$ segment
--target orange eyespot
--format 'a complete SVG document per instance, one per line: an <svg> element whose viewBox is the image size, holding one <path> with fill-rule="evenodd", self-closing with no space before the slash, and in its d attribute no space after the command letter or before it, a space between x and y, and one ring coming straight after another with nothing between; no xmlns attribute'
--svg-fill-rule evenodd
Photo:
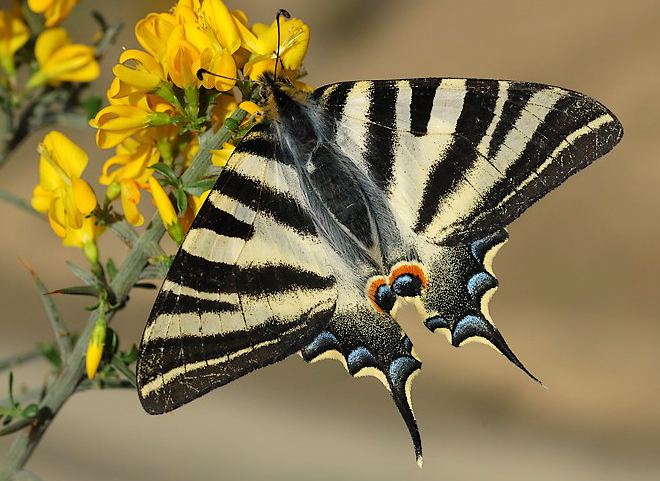
<svg viewBox="0 0 660 481"><path fill-rule="evenodd" d="M407 274L413 275L420 280L422 288L426 288L428 284L428 278L422 265L416 262L399 262L392 267L388 280L388 284L393 285L395 281L399 276Z"/></svg>
<svg viewBox="0 0 660 481"><path fill-rule="evenodd" d="M395 298L393 295L387 282L387 278L383 276L376 276L368 279L365 291L365 295L377 312L389 312L394 304Z"/></svg>

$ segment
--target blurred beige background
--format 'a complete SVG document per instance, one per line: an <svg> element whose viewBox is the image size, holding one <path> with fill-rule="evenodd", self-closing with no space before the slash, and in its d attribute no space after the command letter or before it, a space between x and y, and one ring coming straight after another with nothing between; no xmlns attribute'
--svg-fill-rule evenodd
<svg viewBox="0 0 660 481"><path fill-rule="evenodd" d="M425 365L415 383L413 398L425 448L424 470L416 468L408 434L386 390L373 378L353 380L335 361L307 365L297 356L239 380L171 414L152 418L143 412L133 391L77 394L62 410L28 466L48 481L103 481L209 479L228 480L387 480L660 480L660 302L658 292L660 265L660 161L660 80L660 3L653 0L606 1L596 0L539 2L526 0L474 1L248 1L228 0L229 7L246 9L251 21L269 21L282 6L311 25L312 39L306 62L314 86L345 79L443 76L507 78L556 84L583 92L600 100L617 114L626 129L623 141L614 151L557 190L510 227L511 239L494 264L501 286L491 305L493 317L516 353L550 388L542 390L490 349L474 344L457 351L419 325L406 326ZM0 238L0 358L27 350L51 337L37 294L18 257L28 258L50 287L62 287L76 282L63 266L65 257L83 262L78 252L61 248L47 225L0 204L3 229ZM135 1L96 2L86 0L67 23L81 41L93 33L88 10L98 8L112 21L120 19L127 24L118 44L104 62L107 75L122 46L133 47L132 24L146 12L168 9L170 1ZM0 187L28 197L37 176L35 147L41 135L34 135L0 174ZM154 293L137 291L114 325L125 343L138 342ZM57 299L69 323L79 328L84 321L83 301ZM108 155L94 150L92 130L70 133L88 149L95 170ZM17 371L19 382L39 382L45 367L41 364ZM121 260L123 249L106 241L103 250ZM0 439L0 453L3 457L10 439ZM1 377L0 398L5 396L6 377Z"/></svg>

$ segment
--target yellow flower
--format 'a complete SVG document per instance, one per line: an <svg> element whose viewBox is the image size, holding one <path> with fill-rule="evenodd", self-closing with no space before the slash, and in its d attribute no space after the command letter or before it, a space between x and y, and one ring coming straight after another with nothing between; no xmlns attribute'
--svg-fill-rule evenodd
<svg viewBox="0 0 660 481"><path fill-rule="evenodd" d="M204 192L199 196L188 195L188 206L180 221L183 230L186 234L190 228L195 217L198 213L209 194L211 190Z"/></svg>
<svg viewBox="0 0 660 481"><path fill-rule="evenodd" d="M176 212L168 196L158 181L153 177L149 177L149 183L150 189L159 214L169 234L178 245L183 241L183 232L177 217Z"/></svg>
<svg viewBox="0 0 660 481"><path fill-rule="evenodd" d="M137 22L135 28L135 36L141 46L164 66L168 63L164 60L169 37L173 30L177 24L177 20L173 15L166 13L150 13L144 18Z"/></svg>
<svg viewBox="0 0 660 481"><path fill-rule="evenodd" d="M13 9L11 10L0 10L0 65L8 75L14 75L14 63L13 59L14 53L24 45L28 40L30 36L29 30L20 17L20 10Z"/></svg>
<svg viewBox="0 0 660 481"><path fill-rule="evenodd" d="M177 86L184 89L189 88L197 88L201 83L197 76L197 72L201 67L201 52L192 42L188 41L184 32L184 27L179 24L173 31L168 40L167 51L167 71L172 82Z"/></svg>
<svg viewBox="0 0 660 481"><path fill-rule="evenodd" d="M153 56L145 52L138 50L126 50L122 54L117 65L113 68L113 72L119 81L117 92L113 93L113 97L118 98L127 96L136 93L145 93L155 91L162 82L166 82L166 77L160 64Z"/></svg>
<svg viewBox="0 0 660 481"><path fill-rule="evenodd" d="M151 127L171 124L174 120L167 112L159 111L153 111L146 98L144 102L140 102L140 105L131 105L125 104L111 105L100 110L94 119L89 122L92 127L97 128L96 139L97 145L103 149L115 147L129 137ZM159 110L169 108L166 106L160 105L155 107Z"/></svg>
<svg viewBox="0 0 660 481"><path fill-rule="evenodd" d="M96 206L96 198L92 189L81 177L88 161L87 155L83 150L61 133L56 131L52 131L45 136L40 148L40 183L34 188L32 203L33 207L40 212L48 212L50 225L60 237L64 238L67 228L78 229L82 227L84 217L92 212Z"/></svg>
<svg viewBox="0 0 660 481"><path fill-rule="evenodd" d="M224 167L226 164L229 158L235 149L235 146L227 142L226 141L223 145L222 149L210 150L210 152L212 155L211 160L214 165L220 167Z"/></svg>
<svg viewBox="0 0 660 481"><path fill-rule="evenodd" d="M28 81L28 88L38 87L46 83L57 85L63 81L76 82L90 82L96 79L100 74L99 66L95 58L95 53L92 47L80 44L73 44L67 31L62 28L45 29L36 40L35 49L35 56L39 65L39 69Z"/></svg>
<svg viewBox="0 0 660 481"><path fill-rule="evenodd" d="M254 54L244 67L244 73L254 80L266 72L273 72L275 67L275 60L277 48L277 22L275 21L269 26L262 24L254 24L251 32L238 21L243 46ZM297 18L285 19L280 17L280 37L279 52L281 62L285 69L294 71L301 67L309 42L309 27Z"/></svg>
<svg viewBox="0 0 660 481"><path fill-rule="evenodd" d="M105 343L107 328L107 324L104 317L100 316L97 320L92 331L88 345L86 355L86 372L88 379L93 380L98 370L103 353Z"/></svg>
<svg viewBox="0 0 660 481"><path fill-rule="evenodd" d="M45 18L45 26L49 28L58 24L65 18L66 18L72 9L78 2L78 0L28 0L28 7L34 12L40 14L44 14Z"/></svg>
<svg viewBox="0 0 660 481"><path fill-rule="evenodd" d="M207 34L215 50L226 50L229 54L233 54L241 47L241 40L235 18L233 16L222 1L216 0L212 1L203 1L198 14L200 28Z"/></svg>
<svg viewBox="0 0 660 481"><path fill-rule="evenodd" d="M124 216L130 224L138 226L144 222L144 217L140 214L138 207L141 197L140 189L148 186L148 179L152 174L152 170L148 168L159 161L159 153L152 143L140 143L132 139L128 139L118 146L116 154L105 162L99 182L104 185L115 186L110 190L119 188L119 194L113 195L112 198L120 194Z"/></svg>
<svg viewBox="0 0 660 481"><path fill-rule="evenodd" d="M86 153L64 135L56 131L51 131L45 137L40 147L40 182L33 191L32 206L39 212L47 213L50 226L63 241L64 245L82 248L87 258L95 264L99 259L95 241L102 232L102 228L96 225L96 219L90 215L97 205L96 198L91 186L81 178L88 161Z"/></svg>

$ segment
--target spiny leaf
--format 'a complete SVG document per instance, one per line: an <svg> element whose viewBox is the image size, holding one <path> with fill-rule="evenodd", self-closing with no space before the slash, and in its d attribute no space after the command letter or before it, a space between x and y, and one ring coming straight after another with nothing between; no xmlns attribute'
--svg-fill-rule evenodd
<svg viewBox="0 0 660 481"><path fill-rule="evenodd" d="M97 297L98 291L95 286L87 286L74 286L60 289L50 292L50 294L55 294L76 295Z"/></svg>
<svg viewBox="0 0 660 481"><path fill-rule="evenodd" d="M87 285L96 285L96 279L93 274L87 271L81 267L74 263L70 261L65 261L65 263L71 272L75 275Z"/></svg>

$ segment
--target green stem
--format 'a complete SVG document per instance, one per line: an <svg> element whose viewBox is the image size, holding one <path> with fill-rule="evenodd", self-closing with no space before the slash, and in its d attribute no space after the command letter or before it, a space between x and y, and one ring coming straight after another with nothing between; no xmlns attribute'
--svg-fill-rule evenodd
<svg viewBox="0 0 660 481"><path fill-rule="evenodd" d="M40 416L29 426L18 433L0 469L0 481L12 481L18 471L22 470L55 416L69 398L76 390L83 377L86 350L91 333L99 315L99 311L94 311L90 316L85 327L58 376L50 386L40 405ZM119 271L111 283L111 287L118 304L124 303L131 289L139 279L143 269L147 264L155 242L159 242L165 231L159 217L155 214L146 230L133 245ZM205 175L210 164L211 155L209 149L215 148L231 138L232 133L223 128L214 134L208 132L201 137L200 149L191 166L183 176L184 182L189 183L200 179ZM239 109L231 117L240 122L244 119L247 113ZM105 315L109 323L116 311L112 310Z"/></svg>

